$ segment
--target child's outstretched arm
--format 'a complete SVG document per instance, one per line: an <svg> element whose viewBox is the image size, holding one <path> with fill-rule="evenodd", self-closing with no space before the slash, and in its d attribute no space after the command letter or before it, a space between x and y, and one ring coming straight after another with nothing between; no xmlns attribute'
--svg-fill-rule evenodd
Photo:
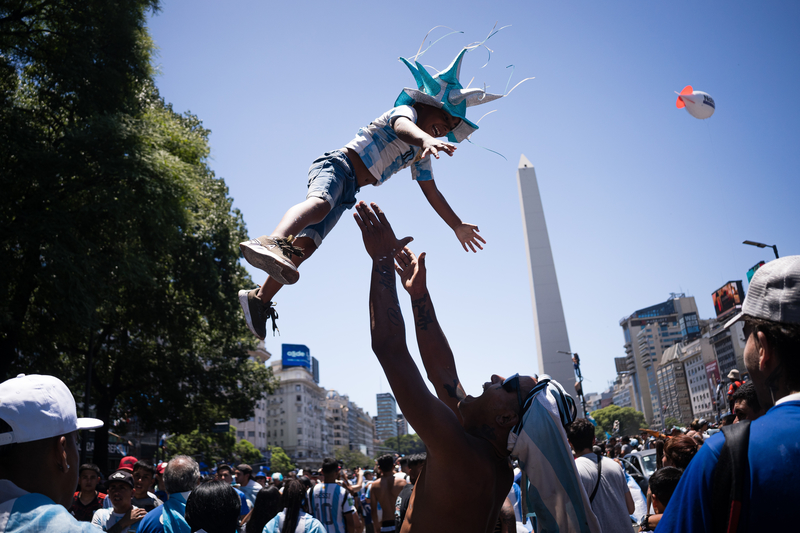
<svg viewBox="0 0 800 533"><path fill-rule="evenodd" d="M485 244L486 242L479 234L479 228L475 225L463 222L452 209L437 187L434 180L418 181L418 182L427 200L437 213L454 231L458 239L465 251L470 251L477 252L476 248L483 250L481 243Z"/></svg>
<svg viewBox="0 0 800 533"><path fill-rule="evenodd" d="M440 159L438 154L441 150L446 153L451 157L456 149L455 145L438 139L418 126L411 120L405 117L398 117L394 123L393 128L400 139L411 145L417 146L423 149L419 156L420 160L430 154L437 159ZM446 135L448 131L443 125L441 132L435 130L431 133L441 133L440 136Z"/></svg>

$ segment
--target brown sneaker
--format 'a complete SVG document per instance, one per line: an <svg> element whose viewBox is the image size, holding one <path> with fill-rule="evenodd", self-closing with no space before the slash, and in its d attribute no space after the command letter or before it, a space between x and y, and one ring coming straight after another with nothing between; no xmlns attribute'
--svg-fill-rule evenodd
<svg viewBox="0 0 800 533"><path fill-rule="evenodd" d="M292 245L293 235L287 238L262 236L256 239L240 243L240 248L246 260L253 266L266 272L277 281L285 285L295 284L299 278L299 272L291 260L292 254L303 258L302 250Z"/></svg>
<svg viewBox="0 0 800 533"><path fill-rule="evenodd" d="M276 320L279 316L274 308L275 303L264 304L257 296L258 288L249 291L245 290L240 290L238 294L239 301L244 313L245 319L248 327L253 334L261 340L264 340L266 335L266 323L268 319L272 318L272 323L273 335L279 331L276 324Z"/></svg>

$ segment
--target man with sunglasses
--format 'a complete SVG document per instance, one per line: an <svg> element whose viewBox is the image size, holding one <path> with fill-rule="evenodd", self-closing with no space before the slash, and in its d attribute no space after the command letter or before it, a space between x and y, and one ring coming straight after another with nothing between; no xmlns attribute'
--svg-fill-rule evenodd
<svg viewBox="0 0 800 533"><path fill-rule="evenodd" d="M412 238L397 239L382 211L373 203L371 209L360 201L355 218L361 230L366 250L372 259L370 302L372 347L384 370L400 409L426 445L428 461L417 479L401 532L430 531L434 530L484 533L493 530L513 480L507 445L509 431L521 419L523 402L537 381L533 377L516 375L506 379L494 374L483 386L483 393L477 397L466 395L458 377L454 357L437 319L426 283L425 253L418 257L405 246ZM417 341L427 376L434 386L436 397L430 393L406 346L405 328L397 294L395 272L399 273L401 283L411 297Z"/></svg>
<svg viewBox="0 0 800 533"><path fill-rule="evenodd" d="M797 520L792 511L800 498L800 387L800 256L789 256L769 262L758 270L752 279L740 313L725 326L744 319L745 346L744 361L755 388L759 403L767 412L749 424L749 434L734 435L730 442L737 441L736 450L745 458L741 475L725 478L725 474L728 454L722 452L728 438L727 428L706 440L685 471L658 525L658 532L683 531L725 531L730 516L734 522L730 531L744 531L784 531L797 530ZM731 506L731 489L739 480L742 485L742 492ZM748 429L748 422L729 426L736 432ZM718 496L722 496L724 505L718 504Z"/></svg>

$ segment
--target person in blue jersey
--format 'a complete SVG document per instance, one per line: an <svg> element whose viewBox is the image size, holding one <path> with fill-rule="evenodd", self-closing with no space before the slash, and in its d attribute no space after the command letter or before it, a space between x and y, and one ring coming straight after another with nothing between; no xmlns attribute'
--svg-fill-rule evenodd
<svg viewBox="0 0 800 533"><path fill-rule="evenodd" d="M344 487L337 483L339 476L340 466L337 461L331 458L325 458L322 465L323 481L318 483L308 491L308 503L311 514L323 524L327 533L355 533L360 522L355 512L354 499Z"/></svg>
<svg viewBox="0 0 800 533"><path fill-rule="evenodd" d="M749 424L749 438L739 444L747 443L746 473L737 478L744 482L740 505L732 506L738 510L738 520L727 523L731 515L730 494L731 482L721 487L714 483L726 438L725 432L718 432L709 438L690 462L668 504L658 525L658 532L699 532L724 530L729 524L740 531L794 531L798 528L792 510L800 498L800 256L789 256L774 260L761 267L752 278L741 312L725 325L743 320L745 337L744 362L755 388L759 403L767 412ZM727 497L726 506L714 505L720 494Z"/></svg>
<svg viewBox="0 0 800 533"><path fill-rule="evenodd" d="M150 511L140 523L138 533L190 533L190 528L185 519L186 502L192 490L196 488L200 480L200 472L198 463L189 456L177 455L168 462L164 472L164 483L168 498L164 504Z"/></svg>
<svg viewBox="0 0 800 533"><path fill-rule="evenodd" d="M372 261L369 302L373 350L382 366L400 409L427 447L427 461L416 482L401 531L405 533L420 531L457 531L461 533L486 533L494 530L513 481L513 472L509 459L509 433L524 415L525 400L536 384L536 378L517 374L506 379L495 374L483 386L483 392L478 398L466 394L458 376L454 356L437 320L431 297L426 284L425 253L418 257L405 246L411 238L397 239L384 213L373 203L371 209L361 201L356 207L356 220L361 230L365 248ZM430 392L406 345L405 328L396 288L396 271L411 299L417 343L427 375L437 395Z"/></svg>
<svg viewBox="0 0 800 533"><path fill-rule="evenodd" d="M248 327L254 335L264 340L267 320L272 319L273 332L277 316L272 299L284 285L296 283L300 277L297 267L314 253L345 211L355 206L357 193L366 185L379 186L401 170L410 166L412 178L417 181L427 201L452 230L465 251L481 249L486 241L481 237L477 226L463 221L450 206L434 180L431 157L438 159L442 153L452 156L456 150L456 144L470 136L479 127L466 118L467 107L483 104L505 96L490 94L479 88L464 89L459 81L461 63L468 49L464 48L448 68L432 77L421 64L402 59L415 78L418 89L405 88L397 98L393 107L359 130L354 139L341 149L328 152L313 162L308 173L308 191L305 200L289 209L271 234L240 243L241 250L248 263L270 274L263 285L257 289L239 291L239 298Z"/></svg>
<svg viewBox="0 0 800 533"><path fill-rule="evenodd" d="M224 482L232 486L233 482L232 467L223 463L217 466L217 470L215 475L216 479ZM241 501L240 510L240 516L243 517L249 513L253 506L251 506L245 494L237 488L233 487Z"/></svg>
<svg viewBox="0 0 800 533"><path fill-rule="evenodd" d="M71 505L79 474L78 430L103 427L103 422L96 419L77 417L75 401L70 391L62 381L52 376L21 374L0 384L0 532L15 533L43 533L47 532L72 533L96 533L97 529L91 523L79 521L67 510Z"/></svg>
<svg viewBox="0 0 800 533"><path fill-rule="evenodd" d="M296 479L289 479L285 483L281 499L283 509L263 528L263 533L328 533L333 530L328 529L318 520L303 510L307 494L302 483ZM349 529L351 533L355 530Z"/></svg>

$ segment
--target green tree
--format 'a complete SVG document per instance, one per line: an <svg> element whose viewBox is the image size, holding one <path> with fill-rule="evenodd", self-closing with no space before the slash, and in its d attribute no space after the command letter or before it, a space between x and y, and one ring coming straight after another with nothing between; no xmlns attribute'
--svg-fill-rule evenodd
<svg viewBox="0 0 800 533"><path fill-rule="evenodd" d="M425 452L426 449L424 444L417 434L409 434L398 437L393 437L389 438L384 441L384 446L393 450L393 451L402 455L406 455Z"/></svg>
<svg viewBox="0 0 800 533"><path fill-rule="evenodd" d="M591 415L597 423L596 434L598 438L605 438L605 432L614 435L613 426L615 420L619 420L620 427L619 431L619 435L634 435L639 434L641 428L647 427L643 413L637 411L630 407L621 408L615 405L609 405L609 406L592 412Z"/></svg>
<svg viewBox="0 0 800 533"><path fill-rule="evenodd" d="M681 425L679 420L673 417L667 417L665 420L665 426L668 430L675 426L676 426L680 427Z"/></svg>
<svg viewBox="0 0 800 533"><path fill-rule="evenodd" d="M291 461L289 457L281 447L277 446L269 446L268 449L271 455L271 472L279 472L285 476L290 471L295 469L295 465Z"/></svg>
<svg viewBox="0 0 800 533"><path fill-rule="evenodd" d="M373 460L364 454L357 450L350 450L342 447L336 449L334 455L335 459L343 461L344 468L350 469L354 469L357 467L366 468L370 468L373 463Z"/></svg>
<svg viewBox="0 0 800 533"><path fill-rule="evenodd" d="M233 456L237 463L255 464L264 462L263 454L251 443L245 440L241 440L234 445Z"/></svg>
<svg viewBox="0 0 800 533"><path fill-rule="evenodd" d="M88 391L95 416L107 422L137 417L141 427L174 433L208 432L213 421L251 416L255 401L273 390L272 371L247 357L254 344L242 321L235 296L238 288L253 284L239 261L238 242L247 238L240 212L233 210L226 186L207 166L209 133L196 116L177 114L161 99L153 83L151 60L153 46L145 28L146 12L158 9L158 0L84 0L79 7L67 0L10 0L0 5L0 190L0 269L0 380L20 372L54 374L65 381L80 401ZM105 465L109 424L95 433L95 462Z"/></svg>

